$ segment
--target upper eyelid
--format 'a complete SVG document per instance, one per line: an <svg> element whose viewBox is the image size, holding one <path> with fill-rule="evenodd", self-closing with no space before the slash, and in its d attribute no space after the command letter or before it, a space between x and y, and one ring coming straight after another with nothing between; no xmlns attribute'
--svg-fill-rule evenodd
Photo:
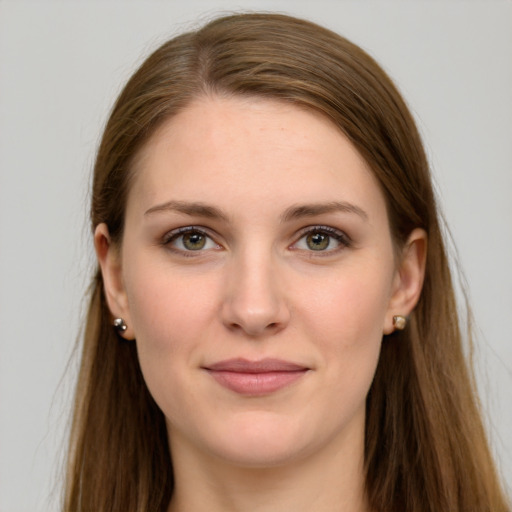
<svg viewBox="0 0 512 512"><path fill-rule="evenodd" d="M324 232L331 236L339 235L337 236L348 245L352 243L351 237L343 230L326 225L315 224L306 226L296 231L294 236L294 240L291 245L295 244L305 236L310 233L315 231ZM219 243L218 238L222 238L206 226L192 225L190 226L184 226L168 231L162 238L164 244L168 244L172 240L180 236L190 232L197 232L209 238L218 245L222 246L223 244Z"/></svg>
<svg viewBox="0 0 512 512"><path fill-rule="evenodd" d="M344 231L340 229L325 225L312 225L305 227L298 230L297 235L301 238L309 233L317 231L322 232L329 234L339 235L341 237L347 239L347 241L351 241L351 237Z"/></svg>
<svg viewBox="0 0 512 512"><path fill-rule="evenodd" d="M348 248L353 246L352 238L344 231L331 226L321 225L312 225L299 230L295 240L291 245L290 248L294 248L293 246L297 244L306 236L311 233L318 232L322 232L331 237L336 238L342 247L340 248L324 251L318 251L316 255L320 257L335 253L344 248ZM307 251L314 253L317 251Z"/></svg>
<svg viewBox="0 0 512 512"><path fill-rule="evenodd" d="M337 228L331 227L333 226L318 224L313 224L304 227L298 230L298 232L302 232L315 231L315 230L319 231L326 230L324 231L344 233L343 232L343 231Z"/></svg>
<svg viewBox="0 0 512 512"><path fill-rule="evenodd" d="M212 250L217 250L224 247L216 239L216 238L209 233L210 230L197 226L184 226L168 231L161 239L159 245L163 246L165 249L173 253L188 257L194 257L196 258L209 253ZM184 249L174 246L177 240L188 233L197 233L209 239L216 247L204 248L198 249L197 251Z"/></svg>
<svg viewBox="0 0 512 512"><path fill-rule="evenodd" d="M197 226L186 226L174 229L169 231L164 234L163 239L166 244L168 242L173 239L190 232L196 232L206 236L214 240L214 236L212 236L211 231L207 228L201 226Z"/></svg>

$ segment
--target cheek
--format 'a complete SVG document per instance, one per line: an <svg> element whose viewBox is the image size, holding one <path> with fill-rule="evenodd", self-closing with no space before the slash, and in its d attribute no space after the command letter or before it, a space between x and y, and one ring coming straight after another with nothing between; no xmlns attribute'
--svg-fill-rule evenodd
<svg viewBox="0 0 512 512"><path fill-rule="evenodd" d="M390 286L388 280L381 275L369 271L365 273L348 272L341 276L336 276L325 281L323 285L315 287L315 292L304 301L304 307L309 310L309 318L317 324L317 328L330 334L329 338L338 334L342 345L364 344L367 338L382 338L385 317L388 307L390 295Z"/></svg>
<svg viewBox="0 0 512 512"><path fill-rule="evenodd" d="M372 272L369 264L364 272L353 271L327 281L303 302L303 317L308 324L302 327L309 333L309 337L316 340L316 346L321 354L321 358L332 380L332 385L346 394L348 388L365 393L371 383L379 357L385 319L389 301L390 288L389 279L381 272Z"/></svg>
<svg viewBox="0 0 512 512"><path fill-rule="evenodd" d="M141 265L142 271L131 271L131 279L127 286L129 308L135 334L139 361L144 379L152 396L167 416L176 419L186 407L183 397L193 401L194 389L186 384L191 369L197 367L201 354L201 347L205 345L212 321L214 305L215 283L201 283L202 287L198 288L188 279L178 273L160 268Z"/></svg>
<svg viewBox="0 0 512 512"><path fill-rule="evenodd" d="M156 358L190 350L193 344L199 343L214 315L217 284L203 277L199 282L171 269L154 265L138 265L132 269L126 269L130 279L126 285L130 314L139 350L142 357L146 354Z"/></svg>

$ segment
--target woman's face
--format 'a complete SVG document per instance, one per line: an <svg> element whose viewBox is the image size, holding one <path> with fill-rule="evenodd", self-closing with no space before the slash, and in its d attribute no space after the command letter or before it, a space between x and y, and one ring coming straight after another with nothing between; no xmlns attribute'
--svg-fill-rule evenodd
<svg viewBox="0 0 512 512"><path fill-rule="evenodd" d="M129 337L135 337L142 371L150 391L166 417L172 454L184 451L241 465L261 467L294 461L323 450L338 450L362 445L365 401L378 360L383 333L392 332L392 315L408 313L399 309L401 279L395 261L384 197L367 165L344 135L328 119L286 103L242 98L200 98L158 130L136 161L134 181L128 199L124 237L120 252L99 249L111 311L127 320ZM108 247L108 234L101 225L96 234L97 247Z"/></svg>

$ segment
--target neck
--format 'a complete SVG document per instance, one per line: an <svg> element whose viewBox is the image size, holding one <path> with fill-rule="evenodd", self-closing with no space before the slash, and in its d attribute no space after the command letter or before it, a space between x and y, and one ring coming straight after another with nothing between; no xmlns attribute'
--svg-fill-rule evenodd
<svg viewBox="0 0 512 512"><path fill-rule="evenodd" d="M279 510L292 510L296 512L309 512L313 510L321 510L327 512L368 512L369 508L366 501L364 486L364 435L358 435L356 439L345 440L343 446L334 446L299 460L294 460L276 467L258 468L244 468L216 459L205 459L204 454L200 457L193 456L191 449L180 450L179 447L184 447L183 440L174 444L179 452L173 451L173 457L175 477L175 490L168 512L183 512L192 510L196 512L267 512Z"/></svg>

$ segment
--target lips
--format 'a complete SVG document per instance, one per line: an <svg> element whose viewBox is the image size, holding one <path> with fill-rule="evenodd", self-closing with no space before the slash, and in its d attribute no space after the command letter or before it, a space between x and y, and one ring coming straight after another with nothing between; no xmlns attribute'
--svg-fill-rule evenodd
<svg viewBox="0 0 512 512"><path fill-rule="evenodd" d="M203 367L215 380L220 385L241 395L254 396L260 396L274 393L290 385L303 377L308 372L309 368L291 362L278 359L263 359L259 361L254 361L238 358L219 362Z"/></svg>
<svg viewBox="0 0 512 512"><path fill-rule="evenodd" d="M207 370L232 372L249 373L284 372L292 372L306 370L308 369L306 367L290 362L277 359L265 359L258 361L251 361L241 358L237 358L218 362L207 366Z"/></svg>
<svg viewBox="0 0 512 512"><path fill-rule="evenodd" d="M270 394L290 385L303 377L310 368L287 361L276 359L265 359L257 361L251 361L239 358L216 362L203 368L222 386L241 395L258 396Z"/></svg>

